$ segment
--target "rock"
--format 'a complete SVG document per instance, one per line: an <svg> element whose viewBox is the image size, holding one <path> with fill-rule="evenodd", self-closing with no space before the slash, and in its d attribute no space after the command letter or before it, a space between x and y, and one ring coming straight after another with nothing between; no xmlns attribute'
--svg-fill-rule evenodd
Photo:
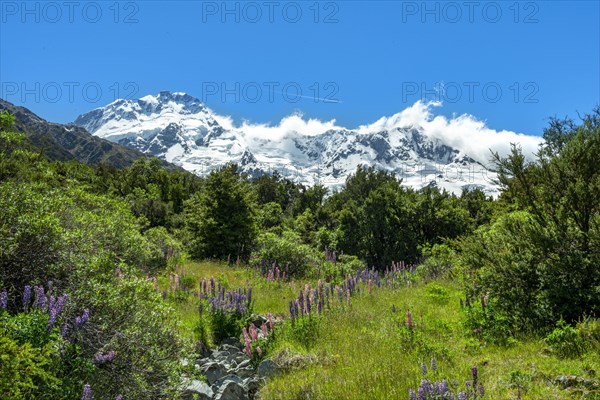
<svg viewBox="0 0 600 400"><path fill-rule="evenodd" d="M222 344L219 348L219 349L221 352L225 352L231 355L234 354L241 353L240 347L239 349L238 347L228 344Z"/></svg>
<svg viewBox="0 0 600 400"><path fill-rule="evenodd" d="M233 375L228 375L216 382L214 386L218 386L218 389L214 398L216 400L239 400L248 399L248 391L243 382L242 379L237 376Z"/></svg>
<svg viewBox="0 0 600 400"><path fill-rule="evenodd" d="M227 362L231 363L235 362L237 366L238 365L248 360L249 361L248 357L245 353L241 352L240 352L233 354L229 355L226 359Z"/></svg>
<svg viewBox="0 0 600 400"><path fill-rule="evenodd" d="M250 377L251 378L245 378L243 382L244 386L248 389L249 396L253 397L258 390L260 385L258 380L254 378Z"/></svg>
<svg viewBox="0 0 600 400"><path fill-rule="evenodd" d="M258 376L262 378L267 378L271 377L276 374L280 371L280 367L279 366L274 360L270 359L264 359L266 360L261 361L258 367Z"/></svg>
<svg viewBox="0 0 600 400"><path fill-rule="evenodd" d="M214 361L210 358L206 357L204 358L199 359L195 362L199 365L202 366L211 362L213 362Z"/></svg>
<svg viewBox="0 0 600 400"><path fill-rule="evenodd" d="M590 380L585 379L583 378L572 375L570 376L560 376L555 379L555 384L559 385L564 388L568 388L581 387L585 388L589 390L596 390L600 387L600 383Z"/></svg>
<svg viewBox="0 0 600 400"><path fill-rule="evenodd" d="M211 362L201 367L200 372L206 376L206 380L209 385L213 385L216 381L226 375L227 375L228 370L227 366L217 362Z"/></svg>
<svg viewBox="0 0 600 400"><path fill-rule="evenodd" d="M226 338L224 339L220 342L221 346L225 345L229 345L235 347L239 350L240 350L244 348L244 345L239 339L231 337L230 338Z"/></svg>
<svg viewBox="0 0 600 400"><path fill-rule="evenodd" d="M199 380L192 380L188 386L183 390L182 397L183 400L211 400L213 397L213 391L209 385Z"/></svg>
<svg viewBox="0 0 600 400"><path fill-rule="evenodd" d="M247 356L246 359L237 364L237 368L244 368L250 366L251 362L249 358L248 360Z"/></svg>
<svg viewBox="0 0 600 400"><path fill-rule="evenodd" d="M258 316L255 316L252 323L256 328L260 329L263 323L266 324L268 323L268 319L265 317L260 315L256 315Z"/></svg>
<svg viewBox="0 0 600 400"><path fill-rule="evenodd" d="M246 378L253 377L256 373L256 372L251 366L247 366L247 367L238 368L232 371L233 374L242 378Z"/></svg>
<svg viewBox="0 0 600 400"><path fill-rule="evenodd" d="M213 386L213 389L217 389L221 386L226 382L228 381L232 381L241 384L243 384L243 379L233 373L231 373L224 376L222 377L216 381L215 382L212 386Z"/></svg>

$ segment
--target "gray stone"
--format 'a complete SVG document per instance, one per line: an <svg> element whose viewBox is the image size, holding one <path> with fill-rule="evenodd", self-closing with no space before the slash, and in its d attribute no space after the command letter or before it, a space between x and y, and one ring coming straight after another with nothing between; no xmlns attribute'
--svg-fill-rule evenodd
<svg viewBox="0 0 600 400"><path fill-rule="evenodd" d="M253 376L256 374L255 370L251 367L241 367L243 368L238 368L231 372L234 374L242 378L248 378Z"/></svg>
<svg viewBox="0 0 600 400"><path fill-rule="evenodd" d="M236 375L233 372L229 374L222 377L217 380L212 384L212 388L215 392L222 386L226 383L229 382L234 382L243 385L243 379Z"/></svg>
<svg viewBox="0 0 600 400"><path fill-rule="evenodd" d="M250 395L252 395L258 391L260 385L258 380L252 377L251 377L244 379L243 383L246 388L247 388Z"/></svg>
<svg viewBox="0 0 600 400"><path fill-rule="evenodd" d="M251 365L251 360L246 357L247 358L237 364L237 368L244 368Z"/></svg>
<svg viewBox="0 0 600 400"><path fill-rule="evenodd" d="M201 367L200 372L206 376L206 380L209 385L213 385L216 381L227 374L228 370L227 366L216 362L212 362L204 365Z"/></svg>
<svg viewBox="0 0 600 400"><path fill-rule="evenodd" d="M268 378L278 373L281 369L279 366L274 360L270 359L266 359L262 361L261 361L258 367L258 373L259 377L264 378Z"/></svg>
<svg viewBox="0 0 600 400"><path fill-rule="evenodd" d="M183 400L189 400L193 399L202 400L211 400L214 394L213 391L209 385L199 380L192 380L188 386L183 390L182 397Z"/></svg>
<svg viewBox="0 0 600 400"><path fill-rule="evenodd" d="M256 315L253 320L253 324L256 328L260 329L263 323L267 324L268 323L268 319L265 317L260 315Z"/></svg>
<svg viewBox="0 0 600 400"><path fill-rule="evenodd" d="M242 400L249 399L247 389L243 385L233 381L227 381L220 387L216 394L214 398L216 400Z"/></svg>
<svg viewBox="0 0 600 400"><path fill-rule="evenodd" d="M247 360L248 360L248 356L245 353L241 352L237 352L239 353L230 354L226 359L226 361L230 363L234 362L237 364L239 364Z"/></svg>
<svg viewBox="0 0 600 400"><path fill-rule="evenodd" d="M239 339L231 337L222 340L221 343L222 346L226 344L237 348L240 350L244 348L244 345Z"/></svg>

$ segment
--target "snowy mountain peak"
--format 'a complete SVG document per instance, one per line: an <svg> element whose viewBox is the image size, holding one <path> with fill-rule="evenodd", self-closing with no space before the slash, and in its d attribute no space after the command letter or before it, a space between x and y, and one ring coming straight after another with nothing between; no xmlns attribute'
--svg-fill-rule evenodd
<svg viewBox="0 0 600 400"><path fill-rule="evenodd" d="M430 108L437 105L418 102L392 117L383 117L374 123L353 129L337 126L335 120L324 122L293 115L283 118L278 125L251 124L233 125L230 118L217 115L196 98L185 93L164 91L154 95L149 95L136 100L119 100L79 116L74 123L95 135L159 157L201 175L229 162L236 162L246 172L253 176L274 170L291 179L309 185L320 183L332 188L340 187L359 164L371 165L397 174L406 185L418 188L433 185L458 193L464 188L480 187L492 195L497 194L497 188L493 182L496 174L485 165L491 147L502 152L513 142L525 143L526 148L538 144L540 139L503 131L493 131L471 116L460 116L449 120L444 117L432 117Z"/></svg>

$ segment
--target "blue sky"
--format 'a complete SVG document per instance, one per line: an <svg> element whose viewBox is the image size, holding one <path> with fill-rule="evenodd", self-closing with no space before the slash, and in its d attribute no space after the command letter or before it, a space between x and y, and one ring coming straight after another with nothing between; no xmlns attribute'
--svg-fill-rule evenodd
<svg viewBox="0 0 600 400"><path fill-rule="evenodd" d="M600 102L600 11L598 1L474 2L370 1L256 1L236 2L188 1L28 2L0 1L0 97L28 108L50 121L69 122L82 113L122 97L137 98L163 90L182 91L198 97L218 113L257 123L277 123L290 113L301 112L306 117L337 121L339 125L351 128L400 112L420 99L443 101L436 113L448 116L467 113L485 121L490 128L540 135L550 116L577 116L577 112L588 112Z"/></svg>

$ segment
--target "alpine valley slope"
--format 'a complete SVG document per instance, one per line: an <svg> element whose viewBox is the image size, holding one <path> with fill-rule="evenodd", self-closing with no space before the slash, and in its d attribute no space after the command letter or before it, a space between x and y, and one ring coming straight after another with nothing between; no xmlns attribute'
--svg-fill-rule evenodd
<svg viewBox="0 0 600 400"><path fill-rule="evenodd" d="M327 122L312 120L305 121L299 114L283 118L278 126L243 124L235 126L229 117L217 115L195 98L185 93L160 92L157 96L148 95L137 100L119 99L105 106L80 115L73 124L84 128L94 135L158 157L200 175L229 162L236 162L242 170L252 176L275 171L295 181L308 185L320 183L331 189L339 188L359 164L373 166L392 172L404 180L402 184L416 188L434 185L458 194L465 188L480 188L490 195L497 196L498 188L494 182L496 175L489 167L489 148L485 152L472 150L479 155L470 155L466 149L450 145L461 135L460 126L480 132L465 132L466 136L461 142L472 148L468 135L493 135L492 143L500 143L503 151L508 148L509 141L519 141L526 148L534 148L541 139L537 137L488 130L485 125L469 116L462 116L446 122L446 131L455 130L454 137L448 135L438 117L432 118L428 109L436 105L419 102L396 115L356 129L347 129L336 125L335 120Z"/></svg>

